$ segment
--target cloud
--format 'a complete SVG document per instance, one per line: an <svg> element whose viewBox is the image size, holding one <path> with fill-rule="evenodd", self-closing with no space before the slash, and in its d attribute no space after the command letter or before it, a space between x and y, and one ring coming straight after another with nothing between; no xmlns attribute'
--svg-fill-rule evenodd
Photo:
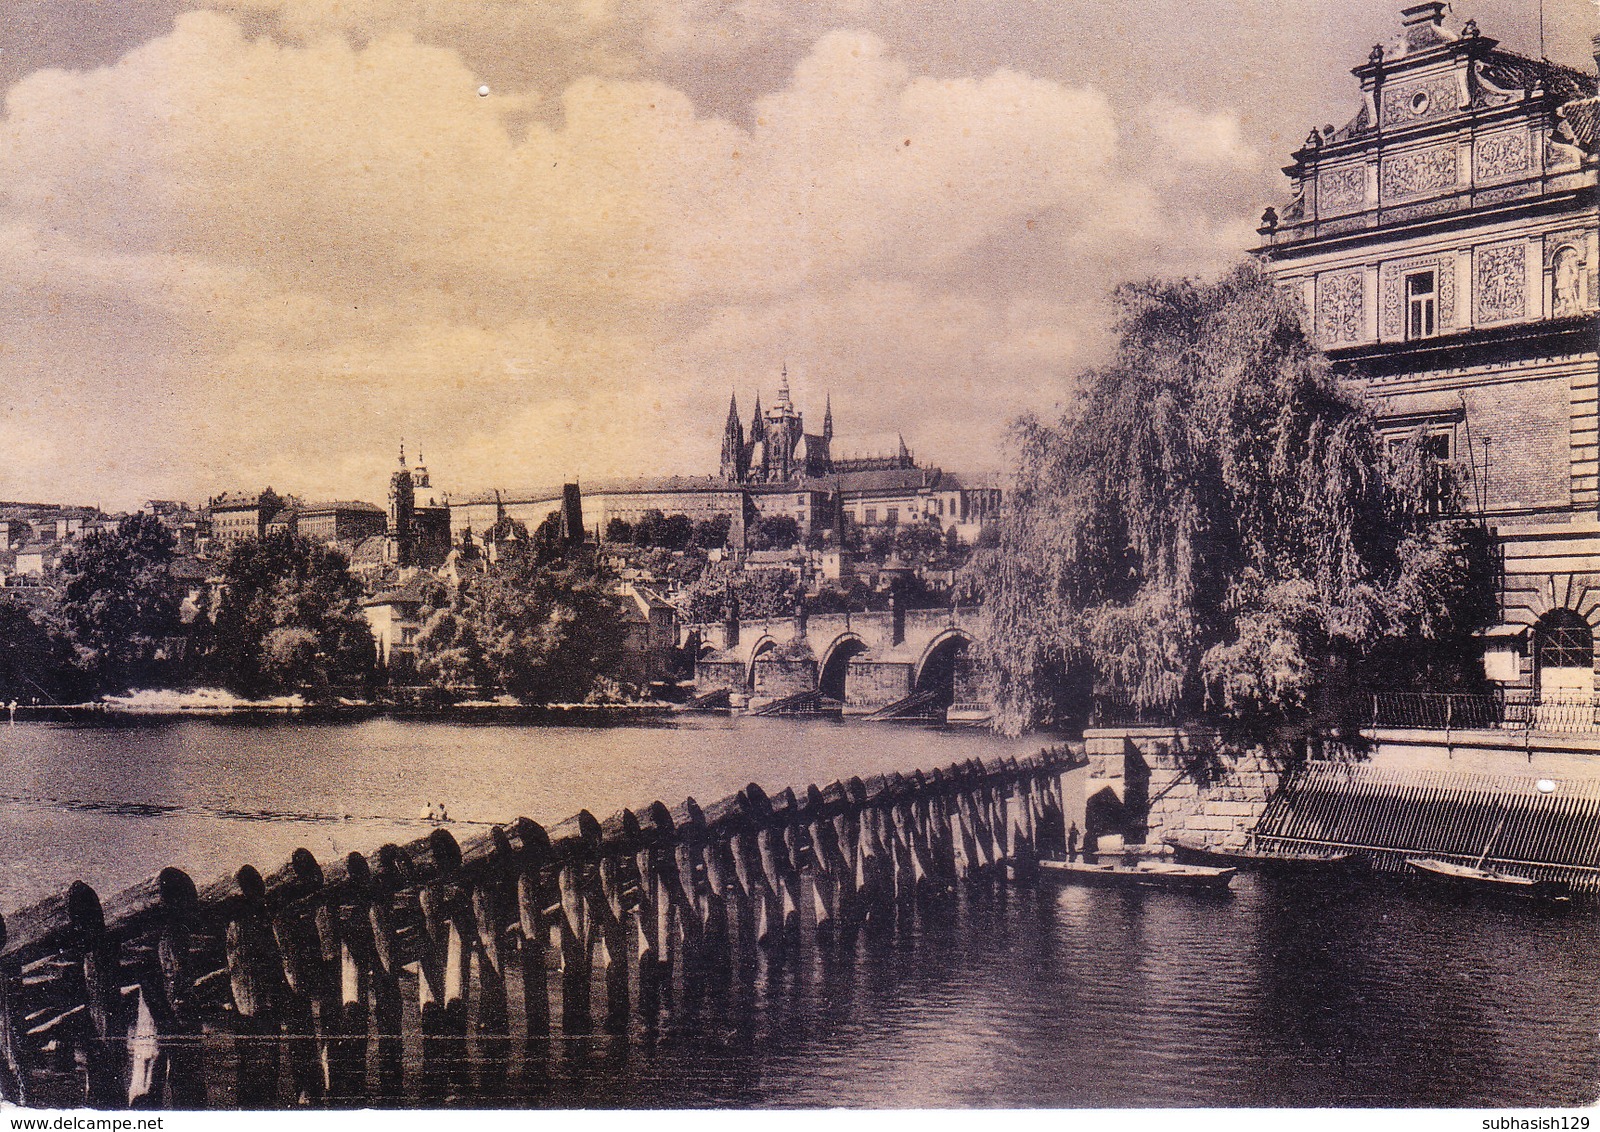
<svg viewBox="0 0 1600 1132"><path fill-rule="evenodd" d="M1220 266L1249 239L1248 209L1174 194L1173 170L1254 192L1247 171L1257 160L1236 119L1171 103L1149 124L1122 120L1104 91L999 67L979 76L920 73L874 32L832 29L817 35L780 84L731 117L708 112L687 92L632 65L672 23L668 6L486 4L472 6L468 41L488 15L556 22L560 86L491 87L440 27L398 0L270 6L279 31L254 35L226 12L188 12L164 35L93 71L38 70L10 89L0 133L0 277L13 299L0 314L0 376L9 391L2 427L43 438L0 483L0 496L194 497L265 482L302 493L377 498L398 436L423 444L437 483L460 491L578 475L713 471L728 388L770 387L787 358L814 413L830 389L841 431L902 431L923 456L959 466L991 464L1006 415L1062 400L1072 373L1104 350L1104 293L1119 277Z"/></svg>

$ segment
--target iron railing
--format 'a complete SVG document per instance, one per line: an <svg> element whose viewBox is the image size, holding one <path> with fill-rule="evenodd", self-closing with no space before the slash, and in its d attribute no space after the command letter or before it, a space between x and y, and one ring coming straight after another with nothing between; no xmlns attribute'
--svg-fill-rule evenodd
<svg viewBox="0 0 1600 1132"><path fill-rule="evenodd" d="M1529 690L1511 690L1485 694L1396 692L1373 694L1370 723L1375 727L1440 730L1512 730L1554 733L1600 733L1600 703L1580 697L1542 696Z"/></svg>

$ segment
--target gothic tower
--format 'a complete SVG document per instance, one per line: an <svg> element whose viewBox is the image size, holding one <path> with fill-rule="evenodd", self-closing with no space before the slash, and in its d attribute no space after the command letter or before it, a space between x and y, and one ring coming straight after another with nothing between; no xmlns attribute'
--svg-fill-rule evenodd
<svg viewBox="0 0 1600 1132"><path fill-rule="evenodd" d="M721 459L721 477L726 481L734 483L744 482L748 471L748 458L743 427L738 415L736 396L730 394L730 402L723 440Z"/></svg>

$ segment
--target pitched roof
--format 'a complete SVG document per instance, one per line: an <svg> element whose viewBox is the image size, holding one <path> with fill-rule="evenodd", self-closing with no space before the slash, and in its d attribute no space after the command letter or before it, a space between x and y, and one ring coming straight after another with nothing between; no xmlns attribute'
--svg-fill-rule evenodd
<svg viewBox="0 0 1600 1132"><path fill-rule="evenodd" d="M1557 113L1564 120L1578 146L1587 151L1595 151L1597 143L1597 135L1600 131L1600 98L1588 97L1567 102Z"/></svg>
<svg viewBox="0 0 1600 1132"><path fill-rule="evenodd" d="M376 504L360 501L325 501L300 504L296 509L300 515L338 511L386 514L386 509Z"/></svg>

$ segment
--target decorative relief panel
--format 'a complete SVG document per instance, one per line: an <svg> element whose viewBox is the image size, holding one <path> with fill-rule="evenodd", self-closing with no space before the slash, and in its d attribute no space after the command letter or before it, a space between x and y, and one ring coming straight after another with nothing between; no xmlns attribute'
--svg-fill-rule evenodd
<svg viewBox="0 0 1600 1132"><path fill-rule="evenodd" d="M1368 219L1360 215L1353 215L1322 222L1319 226L1319 235L1332 235L1350 231L1359 230L1367 226Z"/></svg>
<svg viewBox="0 0 1600 1132"><path fill-rule="evenodd" d="M1360 269L1322 274L1317 278L1316 289L1318 340L1325 344L1346 343L1360 341L1364 336L1364 272Z"/></svg>
<svg viewBox="0 0 1600 1132"><path fill-rule="evenodd" d="M1363 205L1365 197L1365 166L1355 165L1320 172L1318 178L1318 210L1321 215L1350 211Z"/></svg>
<svg viewBox="0 0 1600 1132"><path fill-rule="evenodd" d="M1385 223L1396 223L1449 211L1454 205L1450 199L1440 199L1417 204L1386 209L1382 218Z"/></svg>
<svg viewBox="0 0 1600 1132"><path fill-rule="evenodd" d="M1526 311L1526 269L1527 257L1525 244L1515 243L1475 249L1474 266L1477 321L1488 322L1524 317Z"/></svg>
<svg viewBox="0 0 1600 1132"><path fill-rule="evenodd" d="M1530 150L1528 133L1524 130L1514 130L1490 135L1478 139L1475 146L1475 178L1479 181L1497 180L1526 174L1530 168Z"/></svg>
<svg viewBox="0 0 1600 1132"><path fill-rule="evenodd" d="M1389 200L1431 192L1454 186L1457 182L1457 150L1452 144L1398 154L1384 160L1381 172L1382 197Z"/></svg>
<svg viewBox="0 0 1600 1132"><path fill-rule="evenodd" d="M1474 202L1479 205L1497 203L1539 193L1538 184L1519 183L1490 189L1480 189L1474 195Z"/></svg>
<svg viewBox="0 0 1600 1132"><path fill-rule="evenodd" d="M1380 280L1380 310L1382 333L1386 338L1397 338L1404 332L1404 275L1431 269L1436 272L1437 324L1441 332L1455 327L1455 257L1452 252L1437 256L1419 257L1382 264Z"/></svg>
<svg viewBox="0 0 1600 1132"><path fill-rule="evenodd" d="M1434 78L1385 88L1382 97L1382 121L1385 129L1394 129L1415 121L1424 121L1452 113L1457 109L1458 93L1455 81L1446 75Z"/></svg>

